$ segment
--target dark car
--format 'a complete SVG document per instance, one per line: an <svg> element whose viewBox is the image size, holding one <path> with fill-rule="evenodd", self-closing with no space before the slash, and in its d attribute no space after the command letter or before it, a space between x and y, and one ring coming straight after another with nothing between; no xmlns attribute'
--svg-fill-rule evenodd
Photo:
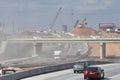
<svg viewBox="0 0 120 80"><path fill-rule="evenodd" d="M95 79L100 80L104 78L104 71L105 70L101 69L101 67L89 67L85 70L84 75L84 79Z"/></svg>
<svg viewBox="0 0 120 80"><path fill-rule="evenodd" d="M79 62L75 64L73 68L74 73L83 73L89 65L88 62Z"/></svg>

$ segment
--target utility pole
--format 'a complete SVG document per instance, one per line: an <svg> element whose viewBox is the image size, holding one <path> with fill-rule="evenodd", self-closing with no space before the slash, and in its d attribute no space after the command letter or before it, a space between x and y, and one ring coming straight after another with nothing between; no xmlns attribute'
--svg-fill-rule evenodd
<svg viewBox="0 0 120 80"><path fill-rule="evenodd" d="M73 28L73 21L74 13L72 8L72 25L71 25Z"/></svg>

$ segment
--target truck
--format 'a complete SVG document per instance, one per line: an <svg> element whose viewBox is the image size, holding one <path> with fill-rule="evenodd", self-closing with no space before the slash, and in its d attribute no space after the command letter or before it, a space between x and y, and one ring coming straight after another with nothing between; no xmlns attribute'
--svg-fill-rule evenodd
<svg viewBox="0 0 120 80"><path fill-rule="evenodd" d="M58 51L54 51L54 59L57 60L61 58L61 55L62 51L60 50L56 50Z"/></svg>

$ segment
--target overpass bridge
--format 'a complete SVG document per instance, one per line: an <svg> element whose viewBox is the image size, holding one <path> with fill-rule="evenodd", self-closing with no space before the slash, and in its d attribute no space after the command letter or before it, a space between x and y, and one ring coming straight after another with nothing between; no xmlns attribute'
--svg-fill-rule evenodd
<svg viewBox="0 0 120 80"><path fill-rule="evenodd" d="M12 38L7 40L10 42L17 43L21 43L19 42L24 43L34 43L32 42L39 43L73 43L86 42L90 42L97 43L98 42L99 43L103 42L104 43L108 43L112 42L117 43L115 42L120 42L120 38L100 38L96 39L90 38Z"/></svg>
<svg viewBox="0 0 120 80"><path fill-rule="evenodd" d="M95 39L91 38L10 38L12 39L8 39L7 41L13 43L33 43L33 54L36 55L36 44L40 43L38 44L42 45L44 43L77 43L81 42L90 43L100 43L100 59L101 59L105 58L106 54L106 43L119 43L120 42L120 38L99 38Z"/></svg>

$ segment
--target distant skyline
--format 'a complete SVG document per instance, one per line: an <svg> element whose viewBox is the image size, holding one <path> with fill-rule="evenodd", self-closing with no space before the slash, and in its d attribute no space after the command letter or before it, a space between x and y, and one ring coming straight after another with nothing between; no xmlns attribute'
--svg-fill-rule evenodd
<svg viewBox="0 0 120 80"><path fill-rule="evenodd" d="M17 29L22 30L48 30L52 24L52 22L56 15L59 8L62 7L62 9L60 12L53 28L54 30L58 29L62 30L61 29L63 25L67 25L70 31L70 29L72 29L75 24L76 20L78 20L82 21L82 19L86 17L87 19L88 26L98 29L99 22L100 23L115 23L117 27L120 27L120 4L119 6L120 0L0 0L0 22L1 26L4 26L4 29L7 31L12 31L13 28L13 31Z"/></svg>

